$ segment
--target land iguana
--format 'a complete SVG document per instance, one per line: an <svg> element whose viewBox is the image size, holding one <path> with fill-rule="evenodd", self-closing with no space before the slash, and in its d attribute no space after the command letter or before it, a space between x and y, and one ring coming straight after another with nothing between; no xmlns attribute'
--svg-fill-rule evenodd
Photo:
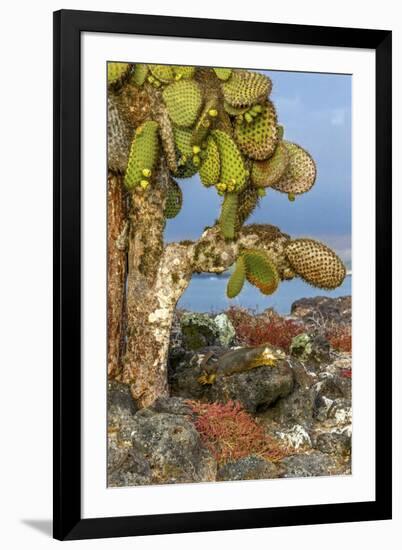
<svg viewBox="0 0 402 550"><path fill-rule="evenodd" d="M198 382L203 385L209 385L214 383L218 377L230 375L247 371L256 368L264 366L276 366L278 361L285 359L286 355L282 350L272 348L268 345L253 347L246 347L229 351L220 356L216 357L214 352L210 352L205 355L201 364L201 368L203 372L198 378Z"/></svg>

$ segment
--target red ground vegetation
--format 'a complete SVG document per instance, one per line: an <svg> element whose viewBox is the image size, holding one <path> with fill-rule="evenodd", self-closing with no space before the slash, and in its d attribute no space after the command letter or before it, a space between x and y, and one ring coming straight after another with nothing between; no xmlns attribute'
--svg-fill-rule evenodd
<svg viewBox="0 0 402 550"><path fill-rule="evenodd" d="M302 325L296 321L283 318L274 312L270 312L258 315L256 315L246 309L242 308L231 307L226 312L233 324L238 338L242 344L255 346L267 343L284 350L288 351L293 338L297 335L305 331Z"/></svg>
<svg viewBox="0 0 402 550"><path fill-rule="evenodd" d="M332 348L338 351L347 352L351 353L352 349L352 329L351 325L335 325L335 324L326 329L326 337L330 344Z"/></svg>
<svg viewBox="0 0 402 550"><path fill-rule="evenodd" d="M220 464L254 454L275 462L286 456L286 449L277 441L266 434L263 429L250 414L246 412L238 402L229 401L225 404L215 403L203 403L191 400L187 402L195 414L194 424L204 444Z"/></svg>

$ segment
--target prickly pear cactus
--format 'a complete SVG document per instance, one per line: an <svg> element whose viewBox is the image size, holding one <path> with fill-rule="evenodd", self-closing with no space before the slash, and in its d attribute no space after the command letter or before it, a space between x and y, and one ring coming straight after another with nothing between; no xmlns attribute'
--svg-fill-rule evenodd
<svg viewBox="0 0 402 550"><path fill-rule="evenodd" d="M316 180L317 170L313 158L303 147L284 139L284 128L278 122L279 115L270 96L272 85L271 79L259 72L238 69L148 64L108 63L109 123L114 128L108 130L109 148L109 170L125 174L124 183L129 193L142 193L145 200L151 200L158 177L166 171L163 186L163 220L179 215L183 200L181 186L186 184L182 181L199 174L187 185L195 185L199 182L222 197L221 211L215 227L216 245L233 243L229 256L231 261L221 269L219 252L209 251L215 263L211 268L219 272L233 264L235 268L228 284L227 294L230 299L238 295L246 280L265 294L273 293L281 280L291 279L296 275L318 288L332 289L342 284L346 271L342 261L324 244L308 239L293 239L284 235L280 245L271 246L271 238L265 239L264 235L276 236L273 226L254 226L257 232L254 239L248 238L250 226L245 226L246 221L264 198L267 189L286 194L290 201L311 189ZM136 112L139 123L130 128L131 114L131 110ZM120 98L134 98L124 102L125 112L119 112ZM141 112L142 97L148 97L148 107Z"/></svg>

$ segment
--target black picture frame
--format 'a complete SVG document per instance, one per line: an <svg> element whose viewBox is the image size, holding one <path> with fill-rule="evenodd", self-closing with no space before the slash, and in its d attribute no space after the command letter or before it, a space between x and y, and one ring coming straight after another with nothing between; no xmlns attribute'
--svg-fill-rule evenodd
<svg viewBox="0 0 402 550"><path fill-rule="evenodd" d="M392 514L391 369L391 310L392 306L391 281L391 163L392 159L391 76L392 35L391 31L234 21L62 10L54 13L54 532L54 537L63 540L236 529L391 519ZM376 496L375 501L334 504L248 509L124 517L82 519L81 510L81 205L80 171L81 167L80 46L81 32L95 32L277 43L373 49L376 56L376 340Z"/></svg>

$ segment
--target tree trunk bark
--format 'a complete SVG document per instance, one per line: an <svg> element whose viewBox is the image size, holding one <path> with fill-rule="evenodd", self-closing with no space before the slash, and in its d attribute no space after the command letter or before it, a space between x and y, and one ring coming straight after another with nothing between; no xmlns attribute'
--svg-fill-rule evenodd
<svg viewBox="0 0 402 550"><path fill-rule="evenodd" d="M108 334L108 377L113 378L118 377L121 371L122 346L124 342L124 315L123 315L125 296L126 266L126 252L123 247L119 246L119 239L124 231L127 221L125 195L120 175L109 173L108 178L107 212L108 224L108 308L107 312Z"/></svg>

